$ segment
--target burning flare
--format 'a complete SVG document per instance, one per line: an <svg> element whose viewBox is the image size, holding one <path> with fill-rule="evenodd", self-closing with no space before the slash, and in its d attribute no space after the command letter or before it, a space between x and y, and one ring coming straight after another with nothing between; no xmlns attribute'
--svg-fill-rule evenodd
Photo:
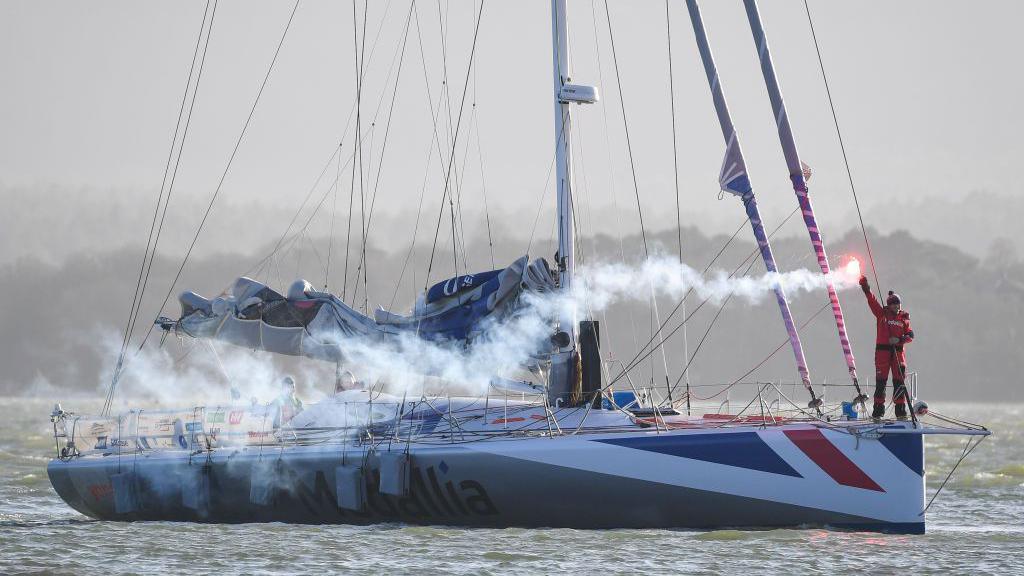
<svg viewBox="0 0 1024 576"><path fill-rule="evenodd" d="M862 274L860 261L855 257L851 257L849 261L845 265L843 269L846 276L854 281L859 280Z"/></svg>

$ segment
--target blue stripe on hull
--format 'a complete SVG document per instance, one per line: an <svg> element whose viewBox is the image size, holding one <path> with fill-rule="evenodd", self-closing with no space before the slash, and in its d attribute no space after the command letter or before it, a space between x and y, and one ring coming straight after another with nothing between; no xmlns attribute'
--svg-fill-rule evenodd
<svg viewBox="0 0 1024 576"><path fill-rule="evenodd" d="M919 475L923 475L923 458L924 460L921 435L901 434L883 434L879 439L880 443L909 468Z"/></svg>
<svg viewBox="0 0 1024 576"><path fill-rule="evenodd" d="M690 434L604 439L594 441L630 448L759 471L801 478L803 477L784 460L755 432L735 432L715 434Z"/></svg>

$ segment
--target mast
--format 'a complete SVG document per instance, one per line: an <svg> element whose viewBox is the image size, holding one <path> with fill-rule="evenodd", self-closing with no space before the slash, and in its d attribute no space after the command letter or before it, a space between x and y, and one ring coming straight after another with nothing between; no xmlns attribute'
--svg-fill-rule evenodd
<svg viewBox="0 0 1024 576"><path fill-rule="evenodd" d="M571 290L574 272L575 244L573 221L573 206L571 194L570 169L572 159L570 137L570 103L561 97L563 87L569 82L568 61L568 28L566 18L566 0L552 0L553 78L554 122L556 157L557 215L558 243L557 264L561 289L567 291ZM560 329L568 335L568 348L574 348L576 340L576 314L569 312L566 318L561 318Z"/></svg>
<svg viewBox="0 0 1024 576"><path fill-rule="evenodd" d="M831 304L842 349L857 395L856 401L862 402L867 399L860 389L855 360L847 333L844 317L832 277L826 252L810 199L806 182L811 174L800 159L779 84L775 72L766 37L760 18L756 0L744 0L744 2L754 41L758 51L763 75L777 125L779 138L784 154L793 188L821 270L825 276L828 294Z"/></svg>
<svg viewBox="0 0 1024 576"><path fill-rule="evenodd" d="M598 101L597 89L591 86L570 84L568 44L568 27L566 17L566 0L551 0L552 24L552 57L557 202L558 247L556 257L560 289L566 292L572 289L575 264L575 247L571 173L572 158L571 143L571 103L588 104ZM559 320L559 331L552 340L557 345L557 352L553 354L548 387L548 397L551 404L576 403L581 399L582 385L582 373L588 371L587 365L577 369L582 358L577 352L579 341L576 313L573 307L565 307ZM596 330L590 330L591 337L581 347L596 346ZM599 369L599 358L596 366L588 369Z"/></svg>
<svg viewBox="0 0 1024 576"><path fill-rule="evenodd" d="M772 274L778 271L753 192L736 132L734 128L709 45L699 8L696 0L686 0L699 51L706 73L716 111L727 147L719 180L723 190L741 198L767 270ZM810 383L810 378L801 343L783 287L777 282L774 290L795 359L800 377L811 397L810 406L820 411L821 401L816 397Z"/></svg>

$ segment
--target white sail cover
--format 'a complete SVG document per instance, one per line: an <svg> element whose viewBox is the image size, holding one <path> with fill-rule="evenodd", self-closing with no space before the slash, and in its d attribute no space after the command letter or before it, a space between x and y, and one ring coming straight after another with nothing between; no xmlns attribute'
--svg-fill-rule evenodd
<svg viewBox="0 0 1024 576"><path fill-rule="evenodd" d="M336 362L344 361L343 341L350 338L386 339L404 332L413 332L426 339L470 342L483 330L488 319L498 319L515 308L522 293L528 291L542 293L556 289L556 282L546 261L541 258L530 262L526 255L503 269L452 278L431 287L420 297L410 315L397 314L378 308L373 319L361 314L330 293L315 291L307 281L297 279L285 296L263 284L247 277L238 278L229 292L210 300L192 292L184 292L179 298L182 316L176 321L159 321L165 329L197 338L210 338L253 349Z"/></svg>

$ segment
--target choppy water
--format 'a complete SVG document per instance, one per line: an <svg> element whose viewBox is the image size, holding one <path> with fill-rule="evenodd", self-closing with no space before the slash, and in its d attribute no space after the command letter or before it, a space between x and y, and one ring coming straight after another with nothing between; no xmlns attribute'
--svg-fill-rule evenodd
<svg viewBox="0 0 1024 576"><path fill-rule="evenodd" d="M87 519L65 506L49 485L44 466L53 453L46 402L0 398L0 573L134 574L141 573L291 574L296 573L436 573L459 574L684 572L688 573L799 573L804 574L869 572L886 574L912 570L916 573L1024 574L1024 406L948 405L936 407L944 412L988 425L995 433L957 471L929 513L926 536L897 536L817 530L723 531L621 530L602 531L446 528L390 525L372 527L264 525L208 525L98 522ZM929 495L937 488L961 452L963 439L939 436L928 441Z"/></svg>

